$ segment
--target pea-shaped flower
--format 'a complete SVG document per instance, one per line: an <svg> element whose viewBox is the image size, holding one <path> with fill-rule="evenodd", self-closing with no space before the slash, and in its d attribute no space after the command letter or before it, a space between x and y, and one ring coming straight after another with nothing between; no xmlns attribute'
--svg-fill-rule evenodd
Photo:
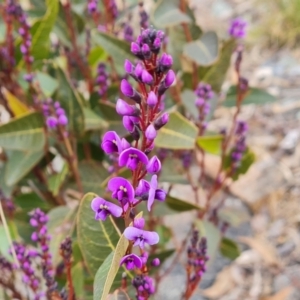
<svg viewBox="0 0 300 300"><path fill-rule="evenodd" d="M116 217L120 217L122 214L122 208L112 203L107 201L100 197L97 197L92 200L91 205L92 210L95 212L95 219L105 221L108 216L111 215L115 216Z"/></svg>

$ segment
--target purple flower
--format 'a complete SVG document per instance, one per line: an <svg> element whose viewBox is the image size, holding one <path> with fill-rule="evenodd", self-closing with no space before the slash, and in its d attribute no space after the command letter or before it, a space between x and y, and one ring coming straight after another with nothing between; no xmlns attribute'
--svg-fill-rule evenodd
<svg viewBox="0 0 300 300"><path fill-rule="evenodd" d="M121 142L120 138L116 132L114 131L107 131L103 137L101 146L104 152L108 154L112 153L117 152L117 153L122 151L121 146Z"/></svg>
<svg viewBox="0 0 300 300"><path fill-rule="evenodd" d="M56 118L52 116L51 116L47 118L46 123L48 128L52 129L56 128L56 127L58 123L58 122L57 118Z"/></svg>
<svg viewBox="0 0 300 300"><path fill-rule="evenodd" d="M152 266L157 267L160 265L160 261L159 258L154 258L151 263Z"/></svg>
<svg viewBox="0 0 300 300"><path fill-rule="evenodd" d="M140 48L138 44L134 42L132 42L131 45L131 51L134 55L138 56L140 53Z"/></svg>
<svg viewBox="0 0 300 300"><path fill-rule="evenodd" d="M122 118L124 128L129 132L133 132L135 125L132 119L130 119L132 118L128 116L124 116L123 119Z"/></svg>
<svg viewBox="0 0 300 300"><path fill-rule="evenodd" d="M121 90L124 95L138 103L141 103L142 98L141 94L136 91L126 79L123 79L121 82Z"/></svg>
<svg viewBox="0 0 300 300"><path fill-rule="evenodd" d="M122 208L112 203L107 201L100 197L97 197L92 200L91 205L92 210L95 212L95 220L100 220L105 221L108 216L111 215L115 216L116 217L120 217L122 214Z"/></svg>
<svg viewBox="0 0 300 300"><path fill-rule="evenodd" d="M157 130L156 132L155 128L153 124L150 124L147 128L145 132L145 136L148 138L146 139L153 140L155 139L157 135Z"/></svg>
<svg viewBox="0 0 300 300"><path fill-rule="evenodd" d="M143 179L142 178L139 182L137 189L136 187L135 195L139 197L145 195L147 195L148 198L148 193L150 189L150 186L149 182Z"/></svg>
<svg viewBox="0 0 300 300"><path fill-rule="evenodd" d="M67 125L68 123L68 117L67 119L66 115L62 114L58 117L58 123L63 126Z"/></svg>
<svg viewBox="0 0 300 300"><path fill-rule="evenodd" d="M140 113L140 111L136 106L127 104L124 100L120 99L119 98L116 104L116 110L119 115L124 116L138 116Z"/></svg>
<svg viewBox="0 0 300 300"><path fill-rule="evenodd" d="M139 79L141 79L142 74L143 70L143 68L141 64L139 62L136 66L135 71L135 73L134 71L136 77Z"/></svg>
<svg viewBox="0 0 300 300"><path fill-rule="evenodd" d="M163 53L159 61L159 68L161 72L165 72L170 69L173 63L173 60L172 56L165 53Z"/></svg>
<svg viewBox="0 0 300 300"><path fill-rule="evenodd" d="M139 269L142 267L142 261L140 257L135 254L130 254L123 257L120 262L120 265L125 264L127 270L133 270L135 267Z"/></svg>
<svg viewBox="0 0 300 300"><path fill-rule="evenodd" d="M123 167L124 166L128 166L126 167L132 170L135 170L140 162L146 165L148 164L148 160L147 156L140 150L135 148L130 148L125 150L120 154L119 159L119 166Z"/></svg>
<svg viewBox="0 0 300 300"><path fill-rule="evenodd" d="M156 188L158 187L157 175L153 175L150 182L150 187L148 199L147 207L149 211L150 211L155 199L159 201L164 201L166 197L166 194L164 190Z"/></svg>
<svg viewBox="0 0 300 300"><path fill-rule="evenodd" d="M124 235L128 240L133 241L134 241L134 246L138 246L143 249L145 244L153 245L158 243L159 241L159 235L155 232L147 231L133 227L127 227L124 232Z"/></svg>
<svg viewBox="0 0 300 300"><path fill-rule="evenodd" d="M142 81L142 82L148 85L152 85L153 83L153 78L152 76L147 70L143 70L142 73L142 77L141 75Z"/></svg>
<svg viewBox="0 0 300 300"><path fill-rule="evenodd" d="M142 53L145 59L149 59L151 57L151 53L150 48L147 44L143 44L142 49Z"/></svg>
<svg viewBox="0 0 300 300"><path fill-rule="evenodd" d="M133 222L133 227L141 229L143 229L145 225L145 219L141 217L139 218L135 218Z"/></svg>
<svg viewBox="0 0 300 300"><path fill-rule="evenodd" d="M228 31L231 36L235 38L244 38L246 35L246 30L247 22L244 20L240 18L236 18L231 21L230 27Z"/></svg>
<svg viewBox="0 0 300 300"><path fill-rule="evenodd" d="M154 122L154 126L156 130L158 130L168 123L169 119L169 114L167 113L165 113L163 114L157 118Z"/></svg>
<svg viewBox="0 0 300 300"><path fill-rule="evenodd" d="M134 197L135 195L134 190L130 182L127 180L121 177L117 177L110 179L108 183L108 188L112 193L112 197L116 199L122 203L124 205L128 203L132 203L134 201Z"/></svg>
<svg viewBox="0 0 300 300"><path fill-rule="evenodd" d="M134 67L132 63L127 59L126 58L124 65L124 69L126 73L132 75L134 71Z"/></svg>
<svg viewBox="0 0 300 300"><path fill-rule="evenodd" d="M147 98L147 105L151 107L155 107L156 103L157 105L158 100L156 94L152 91L150 91Z"/></svg>
<svg viewBox="0 0 300 300"><path fill-rule="evenodd" d="M161 169L161 163L157 156L153 156L149 161L147 167L147 172L151 174L153 174L158 173Z"/></svg>
<svg viewBox="0 0 300 300"><path fill-rule="evenodd" d="M166 75L164 79L161 83L158 88L158 91L159 95L163 95L168 88L174 83L176 76L173 70L169 70Z"/></svg>

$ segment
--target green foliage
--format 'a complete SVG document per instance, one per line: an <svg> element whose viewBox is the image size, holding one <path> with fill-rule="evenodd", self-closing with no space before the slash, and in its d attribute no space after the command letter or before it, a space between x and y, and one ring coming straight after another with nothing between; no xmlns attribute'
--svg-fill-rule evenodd
<svg viewBox="0 0 300 300"><path fill-rule="evenodd" d="M179 1L169 0L161 0L156 3L156 4L153 11L152 16L151 16L154 23L157 27L169 27L184 23L189 23L191 22L191 18L186 14L182 12L179 8Z"/></svg>
<svg viewBox="0 0 300 300"><path fill-rule="evenodd" d="M46 4L47 8L45 15L40 20L35 23L31 29L32 39L31 53L36 60L41 59L47 58L49 52L49 48L50 44L49 37L55 22L58 12L59 4L59 0L47 0Z"/></svg>
<svg viewBox="0 0 300 300"><path fill-rule="evenodd" d="M244 153L239 166L234 172L233 174L229 174L231 178L235 181L239 178L239 176L246 173L255 160L255 154L248 148ZM223 169L228 171L231 167L231 153L229 153L224 160Z"/></svg>
<svg viewBox="0 0 300 300"><path fill-rule="evenodd" d="M221 149L223 138L223 136L221 135L208 135L204 136L201 136L197 138L197 145L206 152L217 155L220 155L221 153Z"/></svg>
<svg viewBox="0 0 300 300"><path fill-rule="evenodd" d="M201 210L201 207L198 206L192 203L181 200L177 198L172 197L168 195L166 199L166 204L172 209L176 211L182 212L191 210L195 209L197 210Z"/></svg>
<svg viewBox="0 0 300 300"><path fill-rule="evenodd" d="M242 105L254 104L258 105L262 105L268 103L270 103L276 101L276 98L267 92L261 89L255 88L249 88L245 97L242 102ZM223 103L224 106L228 107L232 107L236 105L237 93L237 91L236 86L231 86L227 93L226 99Z"/></svg>
<svg viewBox="0 0 300 300"><path fill-rule="evenodd" d="M158 135L156 139L156 146L158 147L170 149L193 149L195 145L195 141L197 133L197 127L187 119L178 112L170 112L169 122L160 130Z"/></svg>
<svg viewBox="0 0 300 300"><path fill-rule="evenodd" d="M45 143L45 137L43 127L44 123L42 115L39 113L35 112L33 113L29 113L20 117L15 118L8 123L0 126L0 146L8 150L31 151L33 150L38 151L44 147Z"/></svg>
<svg viewBox="0 0 300 300"><path fill-rule="evenodd" d="M45 73L40 72L36 72L36 77L42 91L44 95L48 97L52 95L56 90L58 87L58 81L52 77Z"/></svg>
<svg viewBox="0 0 300 300"><path fill-rule="evenodd" d="M67 164L64 164L62 170L58 173L50 176L48 180L48 186L49 190L53 193L54 196L57 196L59 192L61 186L64 182L67 176L69 171L68 166Z"/></svg>
<svg viewBox="0 0 300 300"><path fill-rule="evenodd" d="M230 239L225 237L223 237L220 244L220 251L223 256L228 258L232 260L236 259L240 254L240 251L238 246L237 243Z"/></svg>
<svg viewBox="0 0 300 300"><path fill-rule="evenodd" d="M218 42L218 38L215 32L210 31L205 33L201 36L199 40L193 41L185 44L184 48L183 49L183 54L197 64L197 65L206 66L210 65L215 62L218 56L219 47Z"/></svg>

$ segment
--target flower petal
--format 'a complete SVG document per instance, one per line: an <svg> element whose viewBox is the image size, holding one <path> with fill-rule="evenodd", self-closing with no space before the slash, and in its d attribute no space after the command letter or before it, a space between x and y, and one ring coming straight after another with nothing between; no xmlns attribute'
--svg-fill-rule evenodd
<svg viewBox="0 0 300 300"><path fill-rule="evenodd" d="M126 194L129 202L132 202L134 198L135 192L134 194L134 189L130 182L124 178L120 177L116 177L111 179L110 179L108 183L108 189L112 192L114 192L120 189L121 186L126 189L126 192L123 190Z"/></svg>
<svg viewBox="0 0 300 300"><path fill-rule="evenodd" d="M123 211L122 208L117 205L113 204L114 203L107 202L106 205L108 206L108 210L110 214L116 217L120 217L121 216Z"/></svg>
<svg viewBox="0 0 300 300"><path fill-rule="evenodd" d="M148 231L144 231L144 234L143 235L145 243L148 243L149 245L153 245L158 243L159 241L159 235L155 232Z"/></svg>
<svg viewBox="0 0 300 300"><path fill-rule="evenodd" d="M140 236L143 234L143 230L133 227L127 227L124 232L124 236L129 240L134 241Z"/></svg>
<svg viewBox="0 0 300 300"><path fill-rule="evenodd" d="M99 208L100 210L100 205L103 204L107 203L106 202L103 198L99 197L97 197L93 199L91 203L91 207L93 211L98 212Z"/></svg>

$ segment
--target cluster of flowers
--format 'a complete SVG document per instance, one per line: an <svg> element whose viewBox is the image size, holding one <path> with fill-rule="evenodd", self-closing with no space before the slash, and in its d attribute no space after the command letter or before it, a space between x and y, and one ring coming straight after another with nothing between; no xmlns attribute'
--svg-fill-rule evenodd
<svg viewBox="0 0 300 300"><path fill-rule="evenodd" d="M233 37L234 38L240 39L245 37L246 36L246 32L247 22L244 20L240 18L236 18L232 20L228 31L229 35Z"/></svg>
<svg viewBox="0 0 300 300"><path fill-rule="evenodd" d="M244 154L247 149L246 142L246 134L248 130L248 125L246 122L242 121L238 121L236 126L235 137L235 144L231 152L232 168L232 170L233 174L238 167L239 167Z"/></svg>
<svg viewBox="0 0 300 300"><path fill-rule="evenodd" d="M198 109L199 117L199 122L198 127L199 125L200 134L202 134L205 129L206 129L207 125L205 121L206 116L209 114L211 107L209 101L209 100L213 98L214 94L210 85L202 82L200 82L197 87L195 91L197 98L195 101L195 104Z"/></svg>
<svg viewBox="0 0 300 300"><path fill-rule="evenodd" d="M198 285L203 275L206 270L206 264L209 259L207 255L207 243L206 238L202 237L199 241L199 232L196 230L194 230L191 238L191 242L190 246L188 246L187 250L187 254L188 260L186 269L187 271L187 278L188 282L186 291L184 295L191 295L193 291Z"/></svg>
<svg viewBox="0 0 300 300"><path fill-rule="evenodd" d="M129 248L120 263L125 265L129 269L138 268L143 272L132 282L137 289L137 300L147 299L154 291L153 280L147 276L147 261L148 255L144 248L146 244L153 245L159 242L159 235L155 232L144 230L145 222L144 218L135 218L134 208L143 201L147 201L147 207L150 212L155 200L164 201L166 197L166 192L158 187L157 173L161 171L161 163L156 155L149 159L148 156L154 147L154 141L157 135L157 131L168 122L169 115L160 111L162 96L175 80L175 73L170 69L172 65L172 57L164 53L158 57L162 40L165 34L161 31L151 28L142 31L141 35L131 45L131 51L141 61L134 65L127 59L124 64L125 72L137 82L139 92L124 78L121 83L121 90L124 95L135 102L135 105L130 104L119 98L116 104L116 112L123 117L123 124L125 128L131 135L134 141L132 146L125 138L119 137L117 133L113 131L106 132L103 137L101 146L106 154L115 154L118 158L118 167L126 167L132 171L132 181L117 176L108 181L108 190L112 192L111 196L118 201L119 206L100 197L94 198L90 206L95 213L95 219L104 221L110 215L117 217L123 217L126 221L131 217L133 226L129 226L124 230L124 235L130 242ZM135 245L139 247L141 255L132 254L132 249ZM150 182L144 179L147 173L152 176ZM159 264L158 259L152 264Z"/></svg>
<svg viewBox="0 0 300 300"><path fill-rule="evenodd" d="M55 129L59 126L66 126L68 123L68 119L66 115L65 110L61 107L59 102L54 102L50 97L43 102L42 107L42 111L46 119L46 124L49 129Z"/></svg>
<svg viewBox="0 0 300 300"><path fill-rule="evenodd" d="M97 73L96 84L97 84L99 88L98 89L98 93L100 96L104 96L106 94L108 87L108 75L106 71L106 65L103 63L99 63L97 67Z"/></svg>

